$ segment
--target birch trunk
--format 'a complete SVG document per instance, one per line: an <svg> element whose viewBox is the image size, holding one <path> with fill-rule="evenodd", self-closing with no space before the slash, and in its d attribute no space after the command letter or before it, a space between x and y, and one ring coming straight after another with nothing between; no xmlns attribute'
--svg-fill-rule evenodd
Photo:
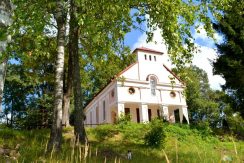
<svg viewBox="0 0 244 163"><path fill-rule="evenodd" d="M80 56L78 52L78 44L79 34L78 21L76 17L77 8L75 2L75 0L71 0L70 3L70 53L73 57L73 82L74 102L74 116L75 114L74 121L74 131L76 139L77 142L86 143L87 139L85 130L84 125L84 116L82 100L81 78L80 73Z"/></svg>
<svg viewBox="0 0 244 163"><path fill-rule="evenodd" d="M63 95L63 83L64 63L64 48L65 42L64 44L65 38L65 24L66 16L64 11L64 7L62 1L58 1L57 4L57 9L54 15L56 20L58 29L57 42L57 55L56 59L55 76L55 90L54 103L53 120L51 130L50 138L48 144L47 152L49 152L53 150L56 152L60 150L61 149L62 135L62 115Z"/></svg>
<svg viewBox="0 0 244 163"><path fill-rule="evenodd" d="M7 68L8 56L6 56L3 60L3 54L5 50L7 45L7 41L11 41L9 40L5 41L0 41L0 76L0 113L2 110L2 102L4 86L5 79ZM4 28L8 27L11 23L11 5L10 0L1 0L0 3L0 28Z"/></svg>
<svg viewBox="0 0 244 163"><path fill-rule="evenodd" d="M7 63L8 59L4 59L4 60L0 65L0 113L2 110L2 104L3 92L5 79L6 75L7 67ZM1 50L0 53L2 53Z"/></svg>

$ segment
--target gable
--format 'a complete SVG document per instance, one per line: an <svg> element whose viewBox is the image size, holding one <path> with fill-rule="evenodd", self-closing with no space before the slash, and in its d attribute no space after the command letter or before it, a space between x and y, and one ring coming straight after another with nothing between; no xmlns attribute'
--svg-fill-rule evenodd
<svg viewBox="0 0 244 163"><path fill-rule="evenodd" d="M132 64L126 68L117 75L117 77L124 77L127 79L131 79L144 81L148 80L148 77L151 76L156 76L159 83L171 83L171 79L172 77L175 82L175 84L184 84L184 82L170 69L165 65L159 64L161 65L155 64L152 65L148 64L144 64L136 62Z"/></svg>
<svg viewBox="0 0 244 163"><path fill-rule="evenodd" d="M139 62L136 62L132 64L126 68L116 76L121 77L122 77L122 76L128 79L133 79L138 80L139 78L138 63Z"/></svg>

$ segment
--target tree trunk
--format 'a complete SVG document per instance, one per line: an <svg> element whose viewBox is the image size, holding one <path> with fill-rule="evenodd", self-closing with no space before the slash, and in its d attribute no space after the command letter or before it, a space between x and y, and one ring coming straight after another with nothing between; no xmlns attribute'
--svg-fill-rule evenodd
<svg viewBox="0 0 244 163"><path fill-rule="evenodd" d="M62 115L63 95L63 82L64 62L64 52L65 32L65 25L66 15L64 11L64 7L62 1L58 1L57 4L57 9L54 15L57 23L58 28L57 43L57 55L56 59L55 76L55 90L54 103L53 120L51 130L50 138L48 144L47 152L49 152L54 149L55 153L61 149L62 133Z"/></svg>
<svg viewBox="0 0 244 163"><path fill-rule="evenodd" d="M67 127L70 126L69 120L70 112L70 98L72 90L72 79L73 81L72 73L73 69L72 71L73 65L72 56L69 52L68 68L68 72L66 86L64 86L64 90L63 105L63 126ZM69 49L71 49L71 45L69 43ZM65 82L65 77L64 80Z"/></svg>
<svg viewBox="0 0 244 163"><path fill-rule="evenodd" d="M2 104L3 92L5 79L7 67L7 63L8 59L4 59L4 60L0 65L0 113L2 110ZM1 54L3 52L1 51L0 51Z"/></svg>
<svg viewBox="0 0 244 163"><path fill-rule="evenodd" d="M86 143L87 139L85 130L84 125L84 116L83 109L81 84L80 67L80 56L78 52L78 44L79 34L78 21L76 17L77 7L75 3L75 0L71 0L70 3L70 48L70 53L73 57L73 82L74 102L74 132L76 139L77 142Z"/></svg>
<svg viewBox="0 0 244 163"><path fill-rule="evenodd" d="M7 45L7 41L11 41L9 40L8 40L5 42L0 41L0 113L2 110L2 104L3 92L5 79L7 67L8 57L7 57L3 60L2 61L3 54L5 50ZM1 12L0 13L0 28L4 28L8 27L11 23L11 14L10 16L11 10L11 5L10 0L1 0L0 3Z"/></svg>

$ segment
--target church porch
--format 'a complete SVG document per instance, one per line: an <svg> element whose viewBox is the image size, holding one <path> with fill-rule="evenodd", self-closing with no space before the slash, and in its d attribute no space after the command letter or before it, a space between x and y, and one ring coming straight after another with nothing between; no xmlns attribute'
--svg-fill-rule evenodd
<svg viewBox="0 0 244 163"><path fill-rule="evenodd" d="M148 122L156 118L163 118L171 123L186 122L189 124L188 114L186 106L168 105L168 106L160 104L153 104L133 103L119 103L113 107L112 106L111 113L111 122L114 123L117 121L118 117L120 117L124 115L129 115L131 119L131 121L138 123L143 123Z"/></svg>

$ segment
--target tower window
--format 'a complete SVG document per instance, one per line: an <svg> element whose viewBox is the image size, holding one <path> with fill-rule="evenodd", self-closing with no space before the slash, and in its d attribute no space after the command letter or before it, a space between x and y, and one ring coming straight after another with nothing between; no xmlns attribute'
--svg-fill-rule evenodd
<svg viewBox="0 0 244 163"><path fill-rule="evenodd" d="M154 60L156 61L156 56L154 56Z"/></svg>
<svg viewBox="0 0 244 163"><path fill-rule="evenodd" d="M151 55L149 55L149 59L151 62Z"/></svg>
<svg viewBox="0 0 244 163"><path fill-rule="evenodd" d="M147 55L145 53L144 58L145 56L145 60L147 60Z"/></svg>
<svg viewBox="0 0 244 163"><path fill-rule="evenodd" d="M154 97L156 94L156 78L154 77L150 77L150 85L151 89L151 93Z"/></svg>

